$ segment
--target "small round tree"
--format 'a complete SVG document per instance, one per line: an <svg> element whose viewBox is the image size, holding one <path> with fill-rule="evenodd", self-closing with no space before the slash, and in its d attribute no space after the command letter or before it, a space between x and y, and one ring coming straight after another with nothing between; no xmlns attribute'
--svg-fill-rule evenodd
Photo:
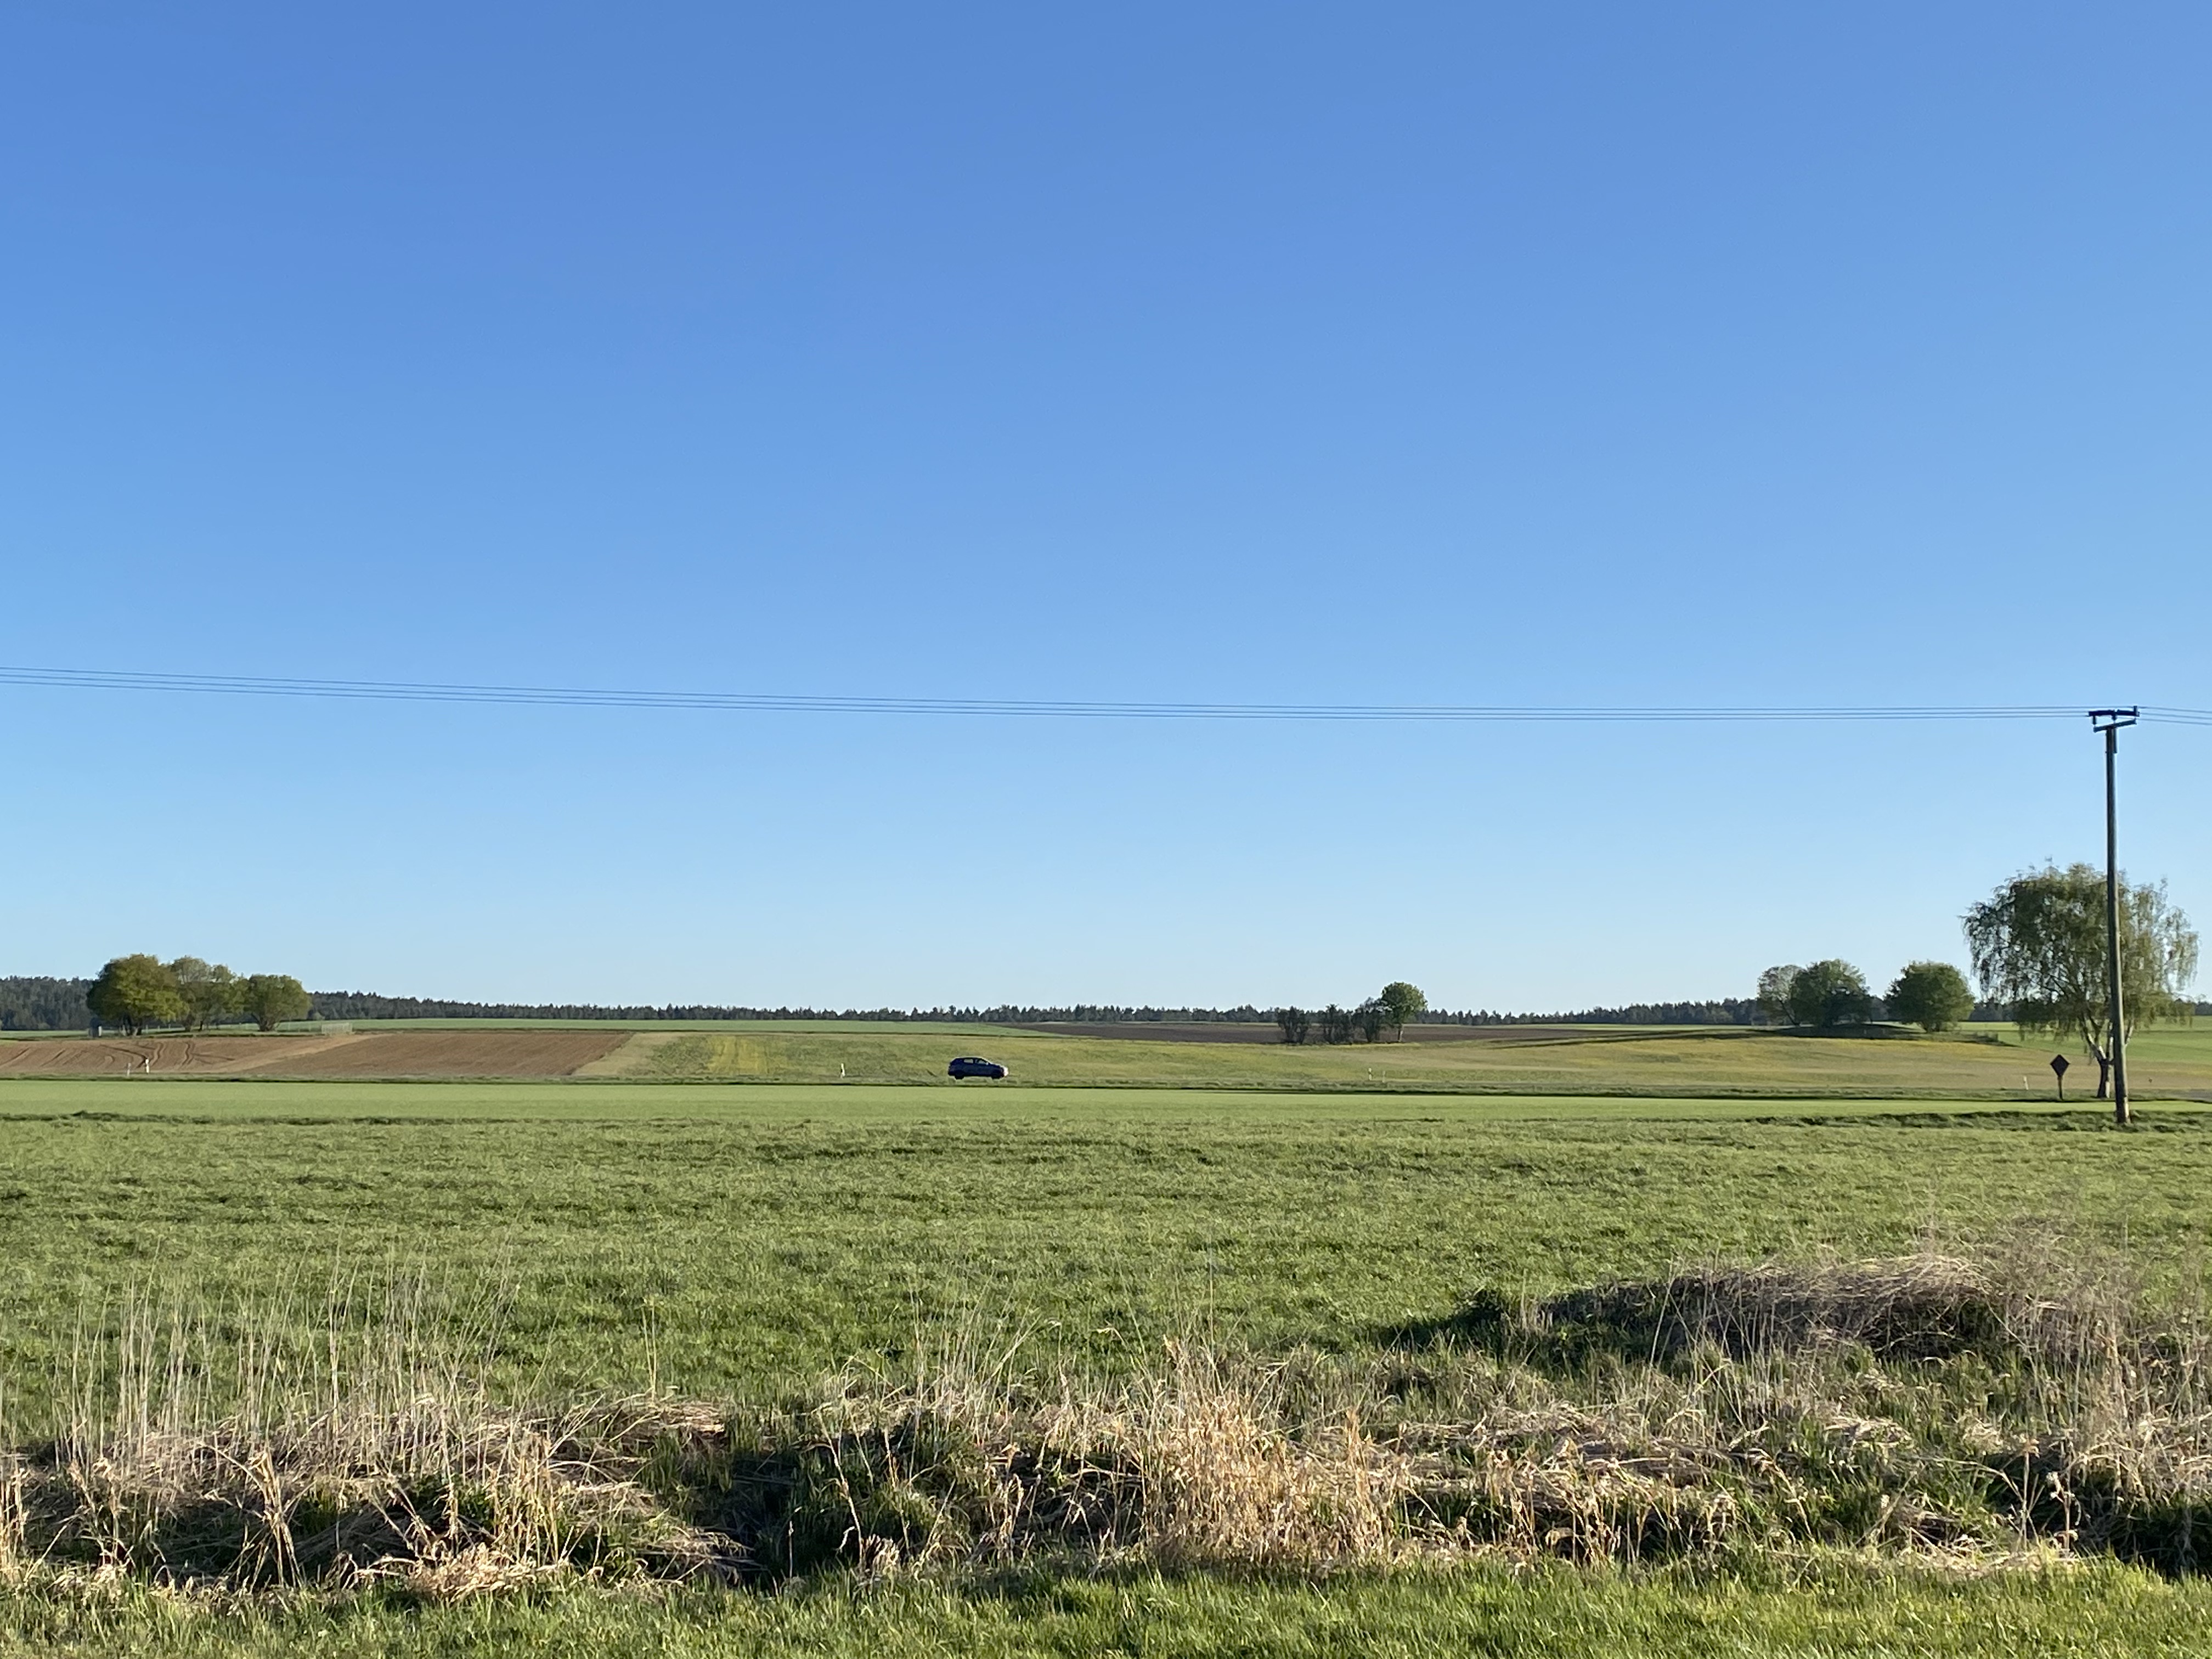
<svg viewBox="0 0 2212 1659"><path fill-rule="evenodd" d="M1756 993L1756 1005L1762 1017L1770 1024L1780 1024L1792 1023L1790 1000L1790 987L1802 969L1796 964L1778 964L1764 970L1759 979Z"/></svg>
<svg viewBox="0 0 2212 1659"><path fill-rule="evenodd" d="M1385 1010L1395 1036L1401 1039L1403 1026L1427 1009L1426 997L1416 986L1406 981L1393 981L1383 988L1375 1000Z"/></svg>
<svg viewBox="0 0 2212 1659"><path fill-rule="evenodd" d="M94 1016L105 1024L119 1026L134 1036L151 1025L179 1024L186 1018L187 1006L172 970L152 955L141 953L108 961L88 991L88 1004Z"/></svg>
<svg viewBox="0 0 2212 1659"><path fill-rule="evenodd" d="M1860 971L1838 958L1813 963L1796 975L1788 989L1788 1009L1796 1025L1826 1030L1866 1024L1872 1012L1872 998Z"/></svg>
<svg viewBox="0 0 2212 1659"><path fill-rule="evenodd" d="M288 975L253 975L241 981L241 1010L252 1018L260 1030L270 1033L283 1021L304 1018L311 1012L311 999L297 978Z"/></svg>
<svg viewBox="0 0 2212 1659"><path fill-rule="evenodd" d="M1902 1023L1919 1025L1930 1033L1949 1030L1971 1016L1976 1001L1961 972L1949 963L1923 960L1905 965L1891 986L1885 999L1890 1018Z"/></svg>
<svg viewBox="0 0 2212 1659"><path fill-rule="evenodd" d="M185 955L166 964L185 1004L185 1023L196 1031L222 1022L227 1016L240 1012L240 981L228 967Z"/></svg>

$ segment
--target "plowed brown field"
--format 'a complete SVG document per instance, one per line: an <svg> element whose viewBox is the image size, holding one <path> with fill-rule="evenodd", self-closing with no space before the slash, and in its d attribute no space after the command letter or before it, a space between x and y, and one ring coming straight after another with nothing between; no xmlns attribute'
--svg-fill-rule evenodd
<svg viewBox="0 0 2212 1659"><path fill-rule="evenodd" d="M335 1047L293 1064L260 1067L262 1074L335 1079L416 1077L560 1077L606 1055L629 1038L629 1031L544 1030L432 1030L380 1033L339 1040Z"/></svg>
<svg viewBox="0 0 2212 1659"><path fill-rule="evenodd" d="M279 1077L304 1079L563 1077L610 1054L629 1038L627 1031L501 1030L403 1031L327 1036L216 1035L186 1037L46 1039L0 1042L0 1076L128 1074Z"/></svg>
<svg viewBox="0 0 2212 1659"><path fill-rule="evenodd" d="M128 1073L164 1074L233 1074L258 1071L279 1060L304 1065L319 1053L350 1039L323 1036L214 1036L131 1039L34 1039L0 1042L0 1075L112 1075Z"/></svg>

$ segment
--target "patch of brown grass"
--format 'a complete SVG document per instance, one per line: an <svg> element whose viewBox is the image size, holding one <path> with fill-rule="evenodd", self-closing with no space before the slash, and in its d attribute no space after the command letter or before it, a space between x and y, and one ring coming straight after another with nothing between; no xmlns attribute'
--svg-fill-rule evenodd
<svg viewBox="0 0 2212 1659"><path fill-rule="evenodd" d="M855 1370L793 1406L748 1413L654 1396L532 1409L499 1405L481 1388L483 1323L416 1280L333 1288L314 1343L294 1308L198 1312L143 1297L91 1323L71 1358L64 1423L0 1458L0 1576L107 1575L230 1592L391 1583L442 1599L562 1577L649 1583L698 1576L767 1583L831 1569L875 1577L963 1571L1036 1561L1326 1571L1479 1554L1617 1561L1744 1551L1871 1550L1951 1562L2106 1551L2187 1572L2212 1512L2212 1381L2203 1321L2170 1309L2155 1316L2112 1262L2018 1250L1869 1261L1707 1267L1508 1307L1366 1358L1243 1355L1182 1340L1124 1376L1041 1375L975 1331L916 1347L896 1372Z"/></svg>

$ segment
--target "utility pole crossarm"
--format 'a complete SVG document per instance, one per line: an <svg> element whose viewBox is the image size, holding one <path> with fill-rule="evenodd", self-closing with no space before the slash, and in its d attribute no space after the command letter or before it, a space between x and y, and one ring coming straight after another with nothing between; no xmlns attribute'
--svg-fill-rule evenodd
<svg viewBox="0 0 2212 1659"><path fill-rule="evenodd" d="M2116 774L2117 732L2139 720L2139 708L2089 710L2094 730L2104 736L2107 847L2106 890L2109 1010L2108 1050L2111 1055L2114 1121L2124 1127L2131 1121L2124 1059L2125 1032L2119 933L2119 901L2117 847Z"/></svg>

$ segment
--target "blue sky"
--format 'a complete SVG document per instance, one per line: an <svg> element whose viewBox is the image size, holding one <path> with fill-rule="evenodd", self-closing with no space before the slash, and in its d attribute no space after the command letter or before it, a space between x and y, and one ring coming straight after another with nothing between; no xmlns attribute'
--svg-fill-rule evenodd
<svg viewBox="0 0 2212 1659"><path fill-rule="evenodd" d="M2212 14L2187 5L801 7L84 6L0 19L0 663L161 671L888 696L1416 703L2157 703L2205 707L2212 509L2212 106L2201 94ZM1744 992L1765 963L1843 954L1882 981L1911 957L1960 957L1958 913L2027 862L2100 855L2100 760L2086 725L1768 728L1177 725L298 703L9 688L0 972L85 972L118 951L189 951L336 987L486 998L833 1003L1346 1000L1405 975L1443 1004L1532 1009ZM2209 731L2144 727L2125 745L2125 861L2207 917Z"/></svg>

